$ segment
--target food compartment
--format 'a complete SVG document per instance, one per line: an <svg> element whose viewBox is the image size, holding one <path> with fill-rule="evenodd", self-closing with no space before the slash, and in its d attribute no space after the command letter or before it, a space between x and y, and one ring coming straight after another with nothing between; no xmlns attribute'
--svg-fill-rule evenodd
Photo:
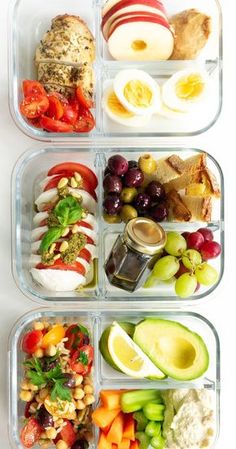
<svg viewBox="0 0 236 449"><path fill-rule="evenodd" d="M97 402L92 405L95 410L98 406L98 399L102 390L110 390L114 392L118 390L143 390L145 395L145 390L159 391L163 394L168 394L169 389L175 390L177 396L182 397L189 392L193 407L197 407L195 394L188 389L196 389L200 391L200 401L211 397L212 402L210 406L211 410L210 421L206 423L213 429L206 447L212 447L218 435L219 429L219 408L220 378L219 343L217 334L213 326L204 318L197 314L182 312L162 312L154 313L148 310L141 312L128 311L124 312L114 308L113 312L105 310L101 311L87 312L84 308L79 311L72 310L67 312L60 309L54 312L50 310L36 311L29 313L19 320L14 327L11 333L9 345L9 351L10 363L9 367L10 381L10 438L14 447L21 447L20 438L20 430L26 422L23 417L25 405L19 398L23 373L22 365L24 358L21 348L24 335L36 325L47 322L51 325L68 323L67 325L78 323L88 328L91 336L91 343L94 347L94 362L92 376L94 392ZM185 381L175 380L169 377L163 380L135 379L121 374L108 366L102 358L100 351L101 347L99 343L102 333L106 328L114 323L114 318L118 323L125 322L136 324L143 320L161 319L166 323L175 322L178 326L190 329L192 333L197 333L205 342L209 355L209 367L203 376L191 381ZM189 359L188 343L178 339L178 331L176 331L176 337L173 341L174 346L174 361L177 367L182 366L183 360L179 365L178 357ZM90 442L90 447L97 447L98 428L94 426L93 438ZM170 356L171 346L166 346L166 350ZM182 429L187 435L188 429ZM192 420L198 419L196 414Z"/></svg>
<svg viewBox="0 0 236 449"><path fill-rule="evenodd" d="M202 23L202 35L197 41L207 35L206 44L197 57L175 60L153 61L134 61L125 60L114 61L109 55L101 29L101 17L102 1L90 0L86 6L86 10L72 0L66 3L62 0L56 5L50 0L46 8L36 15L29 0L22 0L18 2L12 2L10 13L9 78L9 97L10 109L14 120L21 130L29 136L42 141L83 141L90 137L130 137L134 135L151 136L193 135L204 131L214 124L220 114L222 99L222 85L221 12L217 1L211 0L206 6L204 1L199 3L182 1L178 7L170 0L164 3L170 15L186 9L198 9L211 17L211 26L202 16L192 19ZM38 78L45 84L52 86L61 93L71 94L75 80L78 85L80 79L82 89L87 101L78 94L78 100L81 106L79 114L76 107L77 120L73 121L75 113L68 113L63 100L62 105L58 106L58 100L52 99L48 110L44 99L40 104L41 114L50 116L41 121L32 115L32 120L25 118L20 111L20 104L23 98L22 85L23 80L37 80L37 75L34 60L35 51L41 40L47 52L51 48L53 41L52 36L44 42L43 34L50 29L52 19L61 14L76 15L81 17L95 38L96 44L96 54L93 61L83 62L84 52L81 53L82 66L69 52L68 60L64 60L64 54L58 58L57 54L49 58L41 57L45 68ZM148 87L152 100L144 98L145 112L142 105L134 110L129 107L122 94L123 82L132 84L132 91L137 90L137 95L144 88ZM136 79L132 70L138 70L142 85L134 87ZM113 82L119 72L123 77L122 84ZM86 70L93 64L94 77ZM136 6L128 1L128 8L132 9ZM83 108L85 103L91 109L86 112ZM23 106L23 113L27 117L28 113ZM94 90L94 102L90 101ZM114 89L116 98L111 94ZM147 83L147 74L151 77ZM61 107L65 112L61 116ZM85 50L89 51L86 44ZM211 32L208 40L210 28ZM147 36L152 34L147 32Z"/></svg>
<svg viewBox="0 0 236 449"><path fill-rule="evenodd" d="M119 6L117 3L113 3L113 10L108 10L108 6L104 8L104 2L100 1L98 7L98 16L99 26L105 25L105 33L109 27L112 32L111 26L108 27L109 23L107 19L110 19L110 25L114 25L114 20L126 20L133 19L132 14L142 18L146 14L157 14L162 16L166 15L167 19L171 21L171 17L186 10L194 9L200 11L202 15L210 17L211 25L206 17L186 17L186 21L195 20L196 27L192 32L196 32L196 28L201 25L203 28L205 24L205 36L202 32L201 40L202 48L198 49L197 60L208 61L213 60L217 61L221 54L221 13L218 1L210 0L207 4L202 0L198 1L194 0L189 1L183 0L177 4L171 0L166 0L161 2L166 12L160 9L161 5L156 5L150 1L148 5L126 3ZM139 42L139 45L133 45L133 55L132 60L127 59L131 56L127 54L123 61L135 62L135 50L138 61L142 50L147 50L148 45L151 45L150 38L150 34L153 30L148 30L148 26L146 29L146 36L147 42ZM104 62L116 62L109 51L109 44L100 32L98 41L99 47L99 53ZM185 58L189 64L191 59L195 59L194 53L192 58ZM127 34L126 36L127 49L130 43L127 39ZM154 56L151 52L150 60ZM161 42L164 46L165 39ZM184 50L180 53L183 57ZM120 45L123 47L123 40ZM189 35L190 40L193 35ZM132 24L130 29L132 33ZM148 8L157 8L157 10L153 9ZM104 20L105 13L107 16ZM188 34L191 32L189 28ZM182 29L184 29L185 22Z"/></svg>
<svg viewBox="0 0 236 449"><path fill-rule="evenodd" d="M211 259L207 261L218 273L218 281L210 285L201 285L191 297L179 298L175 291L176 278L161 280L154 282L144 281L135 291L131 292L118 288L116 282L110 283L104 269L101 273L104 296L120 300L122 296L133 302L145 297L154 302L158 300L159 306L164 303L170 305L175 301L175 304L195 302L209 294L219 283L223 273L224 261L224 190L221 170L216 161L208 154L192 149L179 149L161 148L154 150L138 149L134 151L113 151L106 155L103 166L106 176L109 177L109 167L108 160L117 155L117 160L124 158L136 167L140 163L139 167L149 168L154 161L158 164L151 175L144 172L144 182L136 188L125 186L129 175L121 175L122 185L121 193L117 195L117 203L106 200L109 196L109 190L103 193L105 199L103 212L105 217L103 221L104 231L102 236L103 242L101 246L103 265L107 265L107 274L113 268L111 253L111 248L115 243L119 235L123 234L125 225L123 221L129 218L142 217L150 217L158 221L167 233L172 232L179 234L195 232L205 227L205 233L209 231L214 241L221 245L222 251L220 256ZM141 195L140 200L150 201L149 182L157 181L158 189L163 188L167 197L156 200L152 199L154 206L149 204L148 209L142 210L137 198ZM200 181L201 173L207 173L213 175L214 182L212 193L207 189L204 194L202 190L205 181L209 185L205 178ZM179 202L180 197L183 204L188 205L191 216L186 217ZM181 171L179 163L181 159L188 168L186 173L184 168L182 173L172 172L173 168ZM124 194L125 190L136 191L135 196L128 201ZM211 212L206 215L206 204L210 200L210 206ZM195 245L189 242L187 249L199 249ZM105 188L113 187L111 182L106 179ZM112 210L118 203L119 209L116 216ZM125 271L132 273L132 265ZM165 218L160 216L165 208ZM145 155L149 154L149 158L145 161ZM109 212L108 205L112 214L107 216ZM166 255L175 254L167 251ZM140 157L144 157L139 163ZM170 171L170 165L174 163ZM146 274L146 280L150 275Z"/></svg>
<svg viewBox="0 0 236 449"><path fill-rule="evenodd" d="M38 246L48 231L47 222L49 216L54 209L39 213L36 218L34 203L37 198L45 197L46 204L50 204L48 194L52 200L55 195L58 182L63 182L63 175L46 176L49 169L65 162L79 163L86 167L90 174L97 172L96 152L91 151L79 151L74 148L60 149L44 148L43 150L29 151L27 155L20 159L15 167L13 191L13 230L14 234L13 269L15 279L21 289L32 297L52 301L63 301L70 297L72 301L76 300L80 297L92 298L98 294L97 245L99 240L97 235L98 223L98 210L95 191L91 191L89 182L87 177L87 189L90 193L85 190L70 189L72 193L80 192L83 197L82 203L86 205L90 213L86 212L84 220L82 214L77 224L82 227L89 239L89 244L84 245L84 241L81 248L87 250L80 261L84 268L76 270L76 272L70 271L72 277L86 276L86 289L68 292L63 286L63 291L56 292L57 288L51 289L51 282L61 282L59 277L60 267L51 272L54 280L41 284L36 281L30 274L30 270L35 268L41 259L38 255L40 250ZM70 235L55 240L61 241L73 238L72 234L73 224L63 228L70 229ZM46 184L56 179L56 184L47 189ZM40 199L41 210L45 209ZM65 262L73 265L73 260ZM68 277L68 272L64 272L64 276ZM60 227L60 222L55 225ZM64 172L66 176L70 172ZM76 227L76 235L78 230ZM57 263L55 255L55 263Z"/></svg>

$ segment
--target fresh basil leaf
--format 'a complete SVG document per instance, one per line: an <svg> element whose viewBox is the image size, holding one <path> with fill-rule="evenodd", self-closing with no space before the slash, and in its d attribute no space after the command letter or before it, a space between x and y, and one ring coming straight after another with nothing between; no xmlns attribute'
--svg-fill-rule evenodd
<svg viewBox="0 0 236 449"><path fill-rule="evenodd" d="M77 334L78 333L80 329L78 325L74 325L76 326L70 330L70 333L73 334Z"/></svg>
<svg viewBox="0 0 236 449"><path fill-rule="evenodd" d="M60 364L58 364L58 365L46 373L45 374L48 380L57 380L57 379L62 377L62 372Z"/></svg>
<svg viewBox="0 0 236 449"><path fill-rule="evenodd" d="M86 335L89 336L89 332L87 328L84 326L80 324L79 327L80 331Z"/></svg>
<svg viewBox="0 0 236 449"><path fill-rule="evenodd" d="M57 218L60 224L65 227L68 223L68 219L70 210L69 208L65 208L61 213L61 215L58 215Z"/></svg>
<svg viewBox="0 0 236 449"><path fill-rule="evenodd" d="M64 229L61 227L51 227L46 233L43 238L40 247L40 253L46 252L48 250L52 243L56 242L62 235Z"/></svg>
<svg viewBox="0 0 236 449"><path fill-rule="evenodd" d="M78 202L73 196L70 195L65 198L59 201L54 209L54 212L57 217L63 215L65 209L69 209L73 208L77 206Z"/></svg>
<svg viewBox="0 0 236 449"><path fill-rule="evenodd" d="M83 365L87 366L88 364L88 358L87 354L83 351L81 351L79 356L78 361L80 361Z"/></svg>
<svg viewBox="0 0 236 449"><path fill-rule="evenodd" d="M73 224L80 220L82 216L82 207L78 204L76 208L71 209L69 212L68 219L68 223L66 224Z"/></svg>

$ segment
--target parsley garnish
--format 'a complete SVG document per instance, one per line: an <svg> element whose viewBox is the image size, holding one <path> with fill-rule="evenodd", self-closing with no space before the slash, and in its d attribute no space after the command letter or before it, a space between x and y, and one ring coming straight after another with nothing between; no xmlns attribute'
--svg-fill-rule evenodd
<svg viewBox="0 0 236 449"><path fill-rule="evenodd" d="M64 385L67 379L63 374L60 363L50 370L44 373L41 362L36 358L34 357L23 363L27 370L26 374L29 379L31 383L38 386L47 385L52 387L51 398L54 402L58 398L62 400L66 400L71 401L72 397L70 389Z"/></svg>
<svg viewBox="0 0 236 449"><path fill-rule="evenodd" d="M88 365L88 358L87 354L83 351L80 351L80 356L79 354L78 361L79 361L84 365L86 365L84 366Z"/></svg>

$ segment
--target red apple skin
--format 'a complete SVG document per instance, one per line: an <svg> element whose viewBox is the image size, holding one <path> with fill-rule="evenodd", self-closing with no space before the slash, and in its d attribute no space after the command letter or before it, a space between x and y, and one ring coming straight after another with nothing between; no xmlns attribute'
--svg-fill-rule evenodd
<svg viewBox="0 0 236 449"><path fill-rule="evenodd" d="M164 7L162 3L157 0L122 0L116 4L111 8L107 11L107 13L103 16L101 25L102 33L104 28L104 27L109 19L115 14L121 10L130 6L134 6L137 5L137 9L138 9L138 5L141 5L153 8L160 12L161 11L164 15L166 18L166 12ZM108 33L103 33L105 40L106 38L105 34L107 34Z"/></svg>
<svg viewBox="0 0 236 449"><path fill-rule="evenodd" d="M163 17L157 14L151 13L146 13L142 11L141 12L127 13L121 15L115 18L112 22L109 29L109 37L110 37L113 31L113 28L120 23L121 20L126 20L130 19L134 17L135 18L140 19L140 17L150 17L155 19L159 19L157 18L163 19ZM167 24L168 26L168 22L166 20Z"/></svg>
<svg viewBox="0 0 236 449"><path fill-rule="evenodd" d="M115 26L110 34L109 33L108 40L114 32L118 27L128 23L137 22L147 22L156 23L163 26L168 29L169 29L172 34L173 34L170 26L168 22L164 19L160 18L156 18L154 14L154 17L149 16L145 17L145 16L131 18L129 19L125 19L121 21Z"/></svg>

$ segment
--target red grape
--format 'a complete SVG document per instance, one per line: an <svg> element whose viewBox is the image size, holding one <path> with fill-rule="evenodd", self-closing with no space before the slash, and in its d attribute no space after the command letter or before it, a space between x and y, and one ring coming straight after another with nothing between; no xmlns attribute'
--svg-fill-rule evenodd
<svg viewBox="0 0 236 449"><path fill-rule="evenodd" d="M213 239L213 233L210 229L206 228L199 228L197 232L201 233L203 236L205 241L212 241Z"/></svg>
<svg viewBox="0 0 236 449"><path fill-rule="evenodd" d="M190 232L183 232L182 235L185 239L187 242L187 239L190 234Z"/></svg>
<svg viewBox="0 0 236 449"><path fill-rule="evenodd" d="M200 289L201 285L198 281L195 291L196 292Z"/></svg>
<svg viewBox="0 0 236 449"><path fill-rule="evenodd" d="M187 246L190 250L191 249L199 250L203 244L204 243L204 239L203 235L199 232L193 232L189 234L187 238Z"/></svg>
<svg viewBox="0 0 236 449"><path fill-rule="evenodd" d="M176 278L178 279L181 275L190 271L189 269L188 271L188 267L187 269L181 261L180 262L180 267L178 271L175 275Z"/></svg>
<svg viewBox="0 0 236 449"><path fill-rule="evenodd" d="M205 241L201 247L200 251L202 256L203 260L207 260L215 258L221 254L221 246L219 243L212 241Z"/></svg>

